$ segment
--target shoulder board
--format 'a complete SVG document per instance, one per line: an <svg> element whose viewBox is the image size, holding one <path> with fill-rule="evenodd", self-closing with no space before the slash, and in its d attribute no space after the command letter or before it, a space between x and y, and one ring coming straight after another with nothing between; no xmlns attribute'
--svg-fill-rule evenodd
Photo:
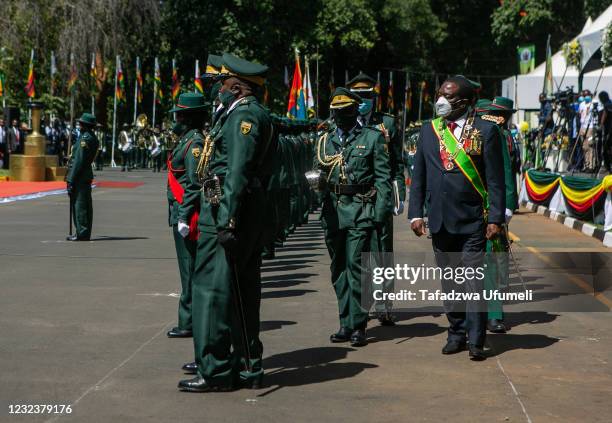
<svg viewBox="0 0 612 423"><path fill-rule="evenodd" d="M502 124L505 120L502 116L484 115L480 117L482 120L492 122L498 125Z"/></svg>

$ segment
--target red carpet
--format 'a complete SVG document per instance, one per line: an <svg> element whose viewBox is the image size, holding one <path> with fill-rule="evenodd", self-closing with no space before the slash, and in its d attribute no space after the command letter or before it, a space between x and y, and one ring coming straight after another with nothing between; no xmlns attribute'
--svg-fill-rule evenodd
<svg viewBox="0 0 612 423"><path fill-rule="evenodd" d="M0 182L0 198L14 197L52 191L61 190L66 188L66 183L62 181L36 182L9 181L7 182ZM144 184L143 182L102 181L94 181L95 185L100 188L135 188Z"/></svg>

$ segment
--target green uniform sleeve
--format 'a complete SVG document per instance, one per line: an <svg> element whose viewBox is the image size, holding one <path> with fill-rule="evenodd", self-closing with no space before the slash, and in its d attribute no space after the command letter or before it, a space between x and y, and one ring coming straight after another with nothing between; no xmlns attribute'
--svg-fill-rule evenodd
<svg viewBox="0 0 612 423"><path fill-rule="evenodd" d="M203 140L200 134L194 135L191 143L186 146L190 151L183 152L185 159L184 158L185 174L186 178L185 183L183 199L183 203L179 205L178 218L179 220L187 223L199 206L201 189L201 185L198 178L197 171L198 164L200 160L203 148Z"/></svg>
<svg viewBox="0 0 612 423"><path fill-rule="evenodd" d="M395 123L393 118L389 116L385 116L384 122L385 128L388 132L389 140L389 148L391 172L392 181L396 181L399 193L399 198L401 202L405 201L406 197L405 171L405 167L402 155L403 147L401 133L396 128Z"/></svg>
<svg viewBox="0 0 612 423"><path fill-rule="evenodd" d="M385 144L384 139L375 139L374 142L374 186L377 190L375 209L375 222L382 223L386 221L391 213L393 206L390 201L392 197L391 172L389 156L385 148ZM380 138L384 137L381 132L373 132L376 136Z"/></svg>
<svg viewBox="0 0 612 423"><path fill-rule="evenodd" d="M518 207L518 200L514 175L512 171L512 165L507 142L508 131L502 130L500 136L501 142L503 143L502 150L504 169L505 190L506 204L506 208L507 208L513 211Z"/></svg>
<svg viewBox="0 0 612 423"><path fill-rule="evenodd" d="M253 170L254 162L258 144L261 140L261 136L258 117L247 108L232 111L225 123L227 142L227 166L229 170L226 175L223 187L223 192L217 220L217 229L221 230L236 227L236 218L240 209L241 198L249 182L249 171Z"/></svg>

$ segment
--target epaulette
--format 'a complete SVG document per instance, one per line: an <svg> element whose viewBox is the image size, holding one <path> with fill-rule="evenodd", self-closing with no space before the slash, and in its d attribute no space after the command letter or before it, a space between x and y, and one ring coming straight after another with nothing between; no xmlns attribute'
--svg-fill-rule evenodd
<svg viewBox="0 0 612 423"><path fill-rule="evenodd" d="M501 116L488 115L485 115L481 116L482 121L483 120L495 123L495 124L500 125L504 123L505 122L505 118Z"/></svg>

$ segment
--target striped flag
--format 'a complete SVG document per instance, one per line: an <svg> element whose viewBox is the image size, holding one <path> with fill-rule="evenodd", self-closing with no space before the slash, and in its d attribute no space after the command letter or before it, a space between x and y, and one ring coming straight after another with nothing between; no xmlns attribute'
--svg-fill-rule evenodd
<svg viewBox="0 0 612 423"><path fill-rule="evenodd" d="M142 90L143 82L141 70L141 65L139 57L137 57L136 60L136 84L137 102L139 105L142 101L143 97Z"/></svg>
<svg viewBox="0 0 612 423"><path fill-rule="evenodd" d="M309 64L308 59L309 58L305 57L305 71L303 79L303 87L305 103L306 108L308 117L315 115L314 109L315 103L310 80L309 69Z"/></svg>
<svg viewBox="0 0 612 423"><path fill-rule="evenodd" d="M92 56L90 68L91 88L92 95L96 92L97 86L97 72L95 62L95 53L92 53Z"/></svg>
<svg viewBox="0 0 612 423"><path fill-rule="evenodd" d="M195 73L194 82L195 92L199 92L199 93L203 94L204 92L202 81L200 77L199 60L196 59L195 64Z"/></svg>
<svg viewBox="0 0 612 423"><path fill-rule="evenodd" d="M405 104L405 110L408 112L412 110L412 92L410 78L410 74L406 72L405 98L406 99Z"/></svg>
<svg viewBox="0 0 612 423"><path fill-rule="evenodd" d="M387 108L390 113L393 113L395 107L394 102L393 78L393 71L390 71L389 77L389 81L387 97Z"/></svg>
<svg viewBox="0 0 612 423"><path fill-rule="evenodd" d="M156 56L155 60L155 64L154 77L157 93L156 91L156 100L159 104L164 97L164 96L162 88L161 73L158 59Z"/></svg>
<svg viewBox="0 0 612 423"><path fill-rule="evenodd" d="M71 53L70 58L70 71L67 88L69 93L72 94L76 88L77 75L76 66L74 60L74 55L75 54Z"/></svg>
<svg viewBox="0 0 612 423"><path fill-rule="evenodd" d="M0 98L4 98L5 94L4 92L5 90L5 77L3 73L1 71L0 74Z"/></svg>
<svg viewBox="0 0 612 423"><path fill-rule="evenodd" d="M178 96L180 93L180 83L176 66L176 62L174 58L172 61L172 83L171 92L173 101L175 101Z"/></svg>
<svg viewBox="0 0 612 423"><path fill-rule="evenodd" d="M28 73L27 82L25 89L26 94L29 98L33 98L35 95L35 85L34 62L34 49L32 49L31 54Z"/></svg>
<svg viewBox="0 0 612 423"><path fill-rule="evenodd" d="M382 88L381 90L380 76L380 72L377 72L377 80L374 91L377 97L376 102L376 111L381 111L382 109L382 98L381 94Z"/></svg>
<svg viewBox="0 0 612 423"><path fill-rule="evenodd" d="M287 115L291 119L307 119L304 93L302 83L302 75L300 67L299 53L296 48L295 57L295 66L293 76L292 84L289 97Z"/></svg>
<svg viewBox="0 0 612 423"><path fill-rule="evenodd" d="M125 102L126 100L124 75L122 70L121 61L119 56L117 56L117 60L116 79L117 80L116 95L118 102Z"/></svg>

